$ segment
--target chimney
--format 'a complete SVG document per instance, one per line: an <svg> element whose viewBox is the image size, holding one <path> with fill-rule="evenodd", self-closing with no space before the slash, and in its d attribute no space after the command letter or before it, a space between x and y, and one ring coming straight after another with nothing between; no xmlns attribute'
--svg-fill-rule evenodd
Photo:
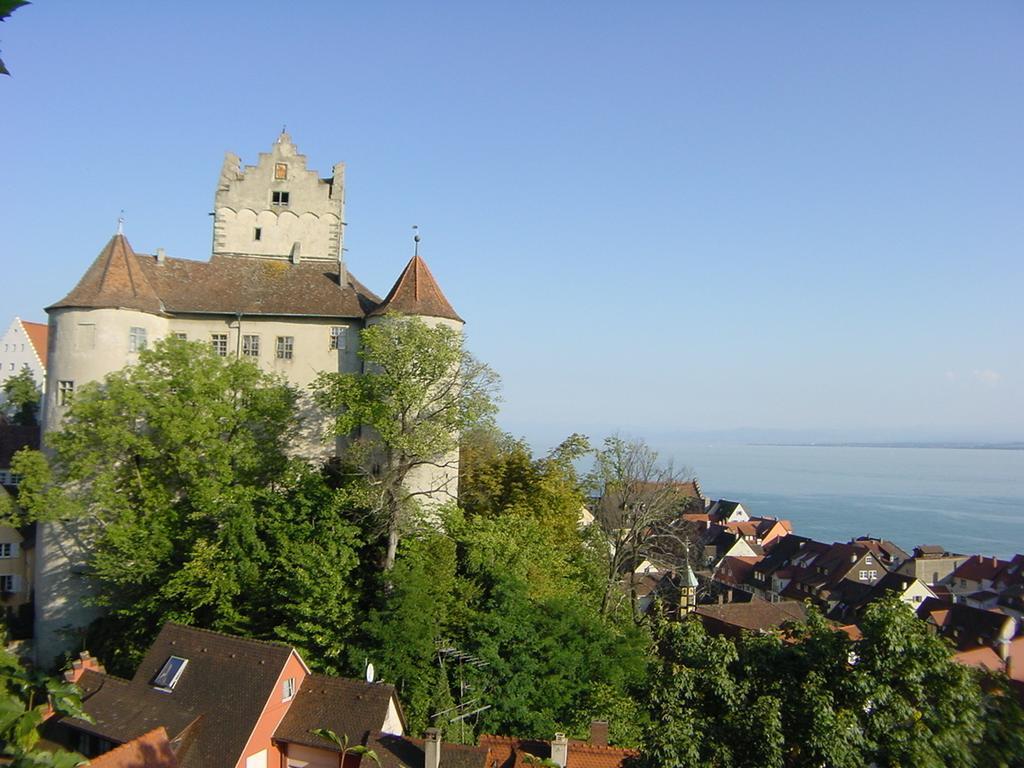
<svg viewBox="0 0 1024 768"><path fill-rule="evenodd" d="M590 743L594 745L603 746L607 746L608 742L609 728L609 722L600 720L592 720L590 730Z"/></svg>
<svg viewBox="0 0 1024 768"><path fill-rule="evenodd" d="M64 676L67 682L72 683L77 683L86 670L92 670L105 675L106 670L103 665L97 660L86 650L79 653L79 659L74 661L71 668L64 672Z"/></svg>
<svg viewBox="0 0 1024 768"><path fill-rule="evenodd" d="M566 768L568 757L568 741L565 733L556 733L551 744L551 760L562 768Z"/></svg>
<svg viewBox="0 0 1024 768"><path fill-rule="evenodd" d="M290 260L292 264L299 264L301 259L300 260L300 255L301 245L299 241L293 243L290 255Z"/></svg>
<svg viewBox="0 0 1024 768"><path fill-rule="evenodd" d="M850 562L852 563L856 563L858 559L858 555L855 552L850 554Z"/></svg>
<svg viewBox="0 0 1024 768"><path fill-rule="evenodd" d="M164 264L166 260L166 256L165 249L159 246L156 251L156 260L157 264Z"/></svg>
<svg viewBox="0 0 1024 768"><path fill-rule="evenodd" d="M425 730L424 751L424 768L439 768L440 762L441 740L441 731L437 728L429 728Z"/></svg>

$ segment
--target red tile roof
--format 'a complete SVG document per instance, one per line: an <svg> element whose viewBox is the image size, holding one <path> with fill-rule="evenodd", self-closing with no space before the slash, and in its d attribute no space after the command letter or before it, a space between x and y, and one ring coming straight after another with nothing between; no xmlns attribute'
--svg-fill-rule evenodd
<svg viewBox="0 0 1024 768"><path fill-rule="evenodd" d="M550 742L538 740L488 735L480 735L479 746L489 748L492 764L496 768L519 768L532 765L527 761L531 755L543 759L550 758ZM638 754L635 750L609 746L603 746L575 740L569 740L567 768L622 768L630 759Z"/></svg>
<svg viewBox="0 0 1024 768"><path fill-rule="evenodd" d="M405 315L429 316L450 319L463 322L446 298L422 257L416 255L409 262L385 299L379 306L367 314L378 315L394 312Z"/></svg>
<svg viewBox="0 0 1024 768"><path fill-rule="evenodd" d="M215 256L208 262L169 258L159 261L154 257L134 252L123 235L116 235L68 296L47 309L80 307L87 308L121 307L153 313L187 314L194 313L361 318L379 303L379 298L348 273L342 286L337 264L306 261L294 264L287 261L255 257Z"/></svg>
<svg viewBox="0 0 1024 768"><path fill-rule="evenodd" d="M159 727L90 761L89 765L99 768L175 768L179 765L171 748L166 731L163 727Z"/></svg>
<svg viewBox="0 0 1024 768"><path fill-rule="evenodd" d="M124 236L118 233L107 244L71 292L62 300L51 307L125 308L158 314L162 309L162 304L156 292L143 272L135 253Z"/></svg>
<svg viewBox="0 0 1024 768"><path fill-rule="evenodd" d="M964 579L973 581L994 580L1010 563L994 557L984 557L979 555L970 558L960 565L952 574L954 579Z"/></svg>
<svg viewBox="0 0 1024 768"><path fill-rule="evenodd" d="M48 325L44 323L31 322L22 320L21 323L36 353L39 358L44 369L47 365L48 343Z"/></svg>

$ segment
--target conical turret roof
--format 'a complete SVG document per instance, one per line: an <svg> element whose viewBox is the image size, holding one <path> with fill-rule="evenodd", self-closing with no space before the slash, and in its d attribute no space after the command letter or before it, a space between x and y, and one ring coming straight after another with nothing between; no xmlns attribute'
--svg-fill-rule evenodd
<svg viewBox="0 0 1024 768"><path fill-rule="evenodd" d="M393 312L405 315L413 315L446 318L460 322L464 322L447 300L424 260L417 254L409 262L382 304L368 314L373 315L380 315Z"/></svg>
<svg viewBox="0 0 1024 768"><path fill-rule="evenodd" d="M124 235L119 233L114 235L74 288L65 298L48 308L52 309L73 307L94 309L103 308L124 308L159 314L163 308L159 297L142 270L137 257Z"/></svg>

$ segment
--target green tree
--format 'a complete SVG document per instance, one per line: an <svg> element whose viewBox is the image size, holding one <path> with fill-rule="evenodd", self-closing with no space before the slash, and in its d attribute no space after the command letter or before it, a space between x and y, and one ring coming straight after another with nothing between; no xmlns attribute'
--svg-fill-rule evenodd
<svg viewBox="0 0 1024 768"><path fill-rule="evenodd" d="M39 729L51 707L58 714L89 719L81 708L80 692L74 685L47 677L35 671L26 670L12 653L0 647L0 756L5 757L0 762L20 768L71 768L86 762L83 756L61 750L52 751L36 748L40 738Z"/></svg>
<svg viewBox="0 0 1024 768"><path fill-rule="evenodd" d="M312 734L327 741L339 749L338 768L343 766L347 755L351 755L368 758L380 766L379 758L374 750L358 744L350 745L348 734L339 735L331 729L323 728L316 728L308 731Z"/></svg>
<svg viewBox="0 0 1024 768"><path fill-rule="evenodd" d="M174 621L241 633L253 626L253 600L264 593L266 573L274 558L265 528L280 518L280 498L289 495L288 483L301 476L285 453L297 425L294 390L245 361L217 356L207 345L168 339L141 353L139 363L80 389L60 431L48 438L56 457L51 471L41 453L20 453L16 466L24 475L18 499L35 519L74 519L89 555L89 575L96 587L95 601L108 612L96 627L93 646L115 670L129 671L164 621Z"/></svg>
<svg viewBox="0 0 1024 768"><path fill-rule="evenodd" d="M14 11L23 6L30 4L27 0L0 0L0 22L6 21ZM3 61L0 59L0 74L5 75L10 75Z"/></svg>
<svg viewBox="0 0 1024 768"><path fill-rule="evenodd" d="M498 376L464 349L461 333L445 325L431 326L419 319L389 315L385 320L362 331L360 353L366 370L362 373L321 373L314 386L318 403L333 417L333 434L349 439L345 459L365 479L363 505L369 510L386 544L381 566L385 572L393 567L400 537L415 524L419 500L426 495L454 494L445 479L430 487L413 487L409 481L417 472L423 477L437 472L441 478L453 467L460 434L466 429L490 418L495 413L494 396Z"/></svg>
<svg viewBox="0 0 1024 768"><path fill-rule="evenodd" d="M31 371L27 365L16 374L5 381L3 387L5 397L4 408L5 415L15 424L26 426L38 426L38 414L41 392L35 381Z"/></svg>

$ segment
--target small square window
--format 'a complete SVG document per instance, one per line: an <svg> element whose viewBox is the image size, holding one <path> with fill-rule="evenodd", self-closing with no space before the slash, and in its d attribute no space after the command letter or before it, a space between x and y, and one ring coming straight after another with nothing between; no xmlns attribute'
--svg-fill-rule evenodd
<svg viewBox="0 0 1024 768"><path fill-rule="evenodd" d="M73 398L74 390L74 381L59 381L58 384L57 399L58 405L65 406L70 405Z"/></svg>
<svg viewBox="0 0 1024 768"><path fill-rule="evenodd" d="M288 336L280 336L276 338L276 355L277 359L287 359L289 360L293 358L294 341L294 337Z"/></svg>
<svg viewBox="0 0 1024 768"><path fill-rule="evenodd" d="M257 335L243 335L242 346L242 355L250 357L258 357L260 353L260 337Z"/></svg>
<svg viewBox="0 0 1024 768"><path fill-rule="evenodd" d="M139 327L131 327L129 337L129 352L138 352L145 349L147 342L147 333L145 328Z"/></svg>
<svg viewBox="0 0 1024 768"><path fill-rule="evenodd" d="M211 334L211 343L214 350L217 354L223 357L227 357L228 345L228 338L227 334Z"/></svg>
<svg viewBox="0 0 1024 768"><path fill-rule="evenodd" d="M186 341L187 339L187 333L181 332L175 332L173 335L174 338L179 340Z"/></svg>
<svg viewBox="0 0 1024 768"><path fill-rule="evenodd" d="M289 206L289 192L285 191L272 191L272 206Z"/></svg>
<svg viewBox="0 0 1024 768"><path fill-rule="evenodd" d="M346 327L332 327L330 333L330 350L345 350L345 335Z"/></svg>
<svg viewBox="0 0 1024 768"><path fill-rule="evenodd" d="M254 230L254 241L260 241L262 236L262 228L256 227Z"/></svg>
<svg viewBox="0 0 1024 768"><path fill-rule="evenodd" d="M14 556L13 552L13 548L11 543L0 543L0 558L11 558Z"/></svg>
<svg viewBox="0 0 1024 768"><path fill-rule="evenodd" d="M282 691L282 701L287 701L294 697L295 689L295 677L291 677L283 680Z"/></svg>
<svg viewBox="0 0 1024 768"><path fill-rule="evenodd" d="M276 163L275 165L274 176L275 180L286 180L288 173L288 167L286 163Z"/></svg>

